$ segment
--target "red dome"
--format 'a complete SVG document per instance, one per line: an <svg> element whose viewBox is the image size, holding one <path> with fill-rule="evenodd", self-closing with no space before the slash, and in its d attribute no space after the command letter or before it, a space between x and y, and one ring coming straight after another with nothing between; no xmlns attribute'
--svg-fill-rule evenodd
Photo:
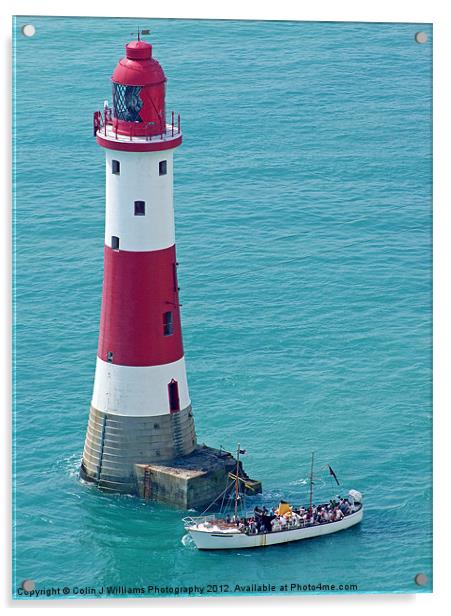
<svg viewBox="0 0 451 616"><path fill-rule="evenodd" d="M126 50L126 57L121 59L115 69L112 76L112 82L130 86L138 86L155 85L167 81L162 68L158 61L152 58L152 45L144 41L133 41L125 46Z"/></svg>
<svg viewBox="0 0 451 616"><path fill-rule="evenodd" d="M141 40L137 40L130 43L126 45L126 54L127 58L134 59L150 59L152 55L152 48L151 44Z"/></svg>
<svg viewBox="0 0 451 616"><path fill-rule="evenodd" d="M113 86L113 117L115 129L121 134L151 136L162 134L166 131L165 106L165 87L166 77L160 64L152 56L152 46L145 41L137 40L126 45L126 57L121 59L115 69L112 76Z"/></svg>

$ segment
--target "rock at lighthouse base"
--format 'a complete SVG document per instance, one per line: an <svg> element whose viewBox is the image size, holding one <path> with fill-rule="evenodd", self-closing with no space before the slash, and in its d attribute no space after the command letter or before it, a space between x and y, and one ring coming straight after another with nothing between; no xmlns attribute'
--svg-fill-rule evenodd
<svg viewBox="0 0 451 616"><path fill-rule="evenodd" d="M153 500L185 509L203 509L212 503L224 490L228 482L230 483L229 473L235 474L236 470L236 459L228 452L203 445L198 447L189 455L177 458L165 464L134 464L138 495L142 498ZM240 462L240 477L246 480L245 494L252 495L261 493L261 482L249 479ZM241 489L245 486L242 482Z"/></svg>

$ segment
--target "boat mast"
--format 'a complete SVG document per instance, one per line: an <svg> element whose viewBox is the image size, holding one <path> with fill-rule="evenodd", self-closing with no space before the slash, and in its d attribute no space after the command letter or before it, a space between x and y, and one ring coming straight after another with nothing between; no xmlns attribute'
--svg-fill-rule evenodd
<svg viewBox="0 0 451 616"><path fill-rule="evenodd" d="M237 460L235 478L235 497L234 512L235 520L237 520L238 507L239 495L239 475L238 477L239 469L239 461L240 449L240 445L238 442L236 460Z"/></svg>
<svg viewBox="0 0 451 616"><path fill-rule="evenodd" d="M314 457L314 452L312 452L311 457L311 463L310 482L310 512L312 512L313 508L313 477Z"/></svg>

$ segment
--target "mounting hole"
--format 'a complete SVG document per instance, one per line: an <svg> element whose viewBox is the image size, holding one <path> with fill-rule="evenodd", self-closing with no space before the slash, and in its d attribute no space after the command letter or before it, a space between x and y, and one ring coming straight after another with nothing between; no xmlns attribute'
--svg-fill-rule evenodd
<svg viewBox="0 0 451 616"><path fill-rule="evenodd" d="M415 583L420 586L424 586L427 584L428 580L427 576L426 575L422 573L418 573L415 577Z"/></svg>
<svg viewBox="0 0 451 616"><path fill-rule="evenodd" d="M21 30L23 35L27 37L33 37L36 31L35 27L31 24L27 24L23 26L22 26Z"/></svg>
<svg viewBox="0 0 451 616"><path fill-rule="evenodd" d="M427 34L424 32L420 31L415 34L415 41L420 44L423 44L427 42L428 38Z"/></svg>

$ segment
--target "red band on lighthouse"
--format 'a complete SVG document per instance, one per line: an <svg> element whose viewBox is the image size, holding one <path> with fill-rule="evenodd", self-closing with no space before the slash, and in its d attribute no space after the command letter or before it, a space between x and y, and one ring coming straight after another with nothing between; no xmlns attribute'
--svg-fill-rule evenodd
<svg viewBox="0 0 451 616"><path fill-rule="evenodd" d="M144 141L139 141L139 139L129 140L120 140L115 135L114 127L107 127L106 136L104 136L99 132L96 137L97 143L101 146L108 149L120 151L135 152L153 152L162 151L178 147L182 142L182 135L178 132L173 138L169 131L164 140Z"/></svg>
<svg viewBox="0 0 451 616"><path fill-rule="evenodd" d="M161 250L145 252L133 252L116 250L105 245L105 266L98 356L102 360L125 366L149 366L165 364L179 360L183 355L177 280L175 246Z"/></svg>

